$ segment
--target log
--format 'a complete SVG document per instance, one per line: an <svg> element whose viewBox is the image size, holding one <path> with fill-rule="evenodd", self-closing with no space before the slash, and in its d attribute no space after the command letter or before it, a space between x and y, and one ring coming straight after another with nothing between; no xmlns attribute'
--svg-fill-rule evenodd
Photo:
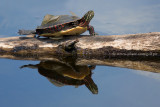
<svg viewBox="0 0 160 107"><path fill-rule="evenodd" d="M148 57L158 57L159 59L160 53L160 32L153 32L151 33L134 34L120 35L100 36L91 36L87 35L73 36L64 37L63 39L59 40L50 39L46 38L35 38L26 36L21 36L4 38L0 38L0 53L1 57L3 57L7 55L16 56L24 56L28 55L33 56L45 56L60 55L60 54L65 56L68 55L75 55L75 54L80 57L85 57L83 56L90 57L135 57L139 56ZM70 46L73 45L71 49L69 51L68 47L66 50L66 46ZM79 41L77 42L74 41Z"/></svg>
<svg viewBox="0 0 160 107"><path fill-rule="evenodd" d="M83 35L77 36L72 36L64 37L64 38L60 40L56 40L45 38L41 38L25 37L21 36L4 38L0 38L0 58L6 58L20 60L37 60L44 61L51 60L58 61L65 57L71 56L76 58L76 64L79 65L100 65L120 67L128 68L137 70L141 70L155 72L160 72L160 32L151 32L153 33L133 34L124 35L96 36ZM72 44L75 43L74 46L75 49L71 49L71 51L66 50L64 47Z"/></svg>

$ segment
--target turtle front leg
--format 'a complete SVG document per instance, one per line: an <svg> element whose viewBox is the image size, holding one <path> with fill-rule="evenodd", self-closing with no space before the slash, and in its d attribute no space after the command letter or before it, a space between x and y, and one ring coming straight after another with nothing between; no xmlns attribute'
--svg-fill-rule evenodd
<svg viewBox="0 0 160 107"><path fill-rule="evenodd" d="M89 25L87 27L88 30L90 35L95 36L93 35L97 35L99 34L95 33L94 27Z"/></svg>

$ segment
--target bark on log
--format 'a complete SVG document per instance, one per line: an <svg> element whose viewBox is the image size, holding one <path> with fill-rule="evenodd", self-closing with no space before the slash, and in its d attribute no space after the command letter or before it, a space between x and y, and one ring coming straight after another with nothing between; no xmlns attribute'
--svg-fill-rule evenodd
<svg viewBox="0 0 160 107"><path fill-rule="evenodd" d="M63 55L73 55L73 53L71 52L66 51L60 46L65 46L73 42L77 39L80 41L76 43L76 52L79 57L84 57L82 56L90 57L94 57L92 56L99 57L103 57L107 56L112 57L128 57L145 56L150 57L148 56L155 57L159 57L160 55L160 32L154 32L152 33L135 34L121 35L101 36L91 36L87 35L73 36L68 36L61 40L55 40L44 38L40 38L26 37L22 36L16 37L0 38L0 54L1 56L6 55L17 55L21 56L30 55L34 56L35 55L41 56L54 55L60 54Z"/></svg>
<svg viewBox="0 0 160 107"><path fill-rule="evenodd" d="M0 58L6 58L22 60L59 60L57 56L68 56L68 55L72 56L76 55L77 60L76 64L81 65L105 65L110 66L123 67L132 69L149 71L156 72L160 72L160 38L160 32L152 32L154 33L134 34L122 35L100 36L87 36L89 35L73 36L65 37L64 39L60 40L55 40L44 38L23 37L23 36L16 37L0 38ZM76 40L77 39L80 41L76 43L76 49L78 50L73 52L66 51L60 46L69 44Z"/></svg>

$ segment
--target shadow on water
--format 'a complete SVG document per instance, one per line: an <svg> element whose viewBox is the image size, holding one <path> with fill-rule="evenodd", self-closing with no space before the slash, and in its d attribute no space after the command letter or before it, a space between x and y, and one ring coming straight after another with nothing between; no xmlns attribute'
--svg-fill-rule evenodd
<svg viewBox="0 0 160 107"><path fill-rule="evenodd" d="M61 61L51 60L53 61L42 61L38 64L35 65L31 64L21 66L20 68L24 68L26 67L34 69L37 69L40 74L46 77L49 81L50 82L54 85L60 87L66 85L71 85L77 87L81 85L85 85L93 94L98 94L98 88L96 84L94 82L92 78L92 70L94 70L96 66L92 65L76 65L76 59L71 57L66 57L68 58L61 59Z"/></svg>

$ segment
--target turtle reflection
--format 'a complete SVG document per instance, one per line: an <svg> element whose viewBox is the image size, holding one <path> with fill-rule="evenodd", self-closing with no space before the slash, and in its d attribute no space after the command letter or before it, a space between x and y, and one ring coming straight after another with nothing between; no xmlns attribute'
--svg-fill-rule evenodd
<svg viewBox="0 0 160 107"><path fill-rule="evenodd" d="M91 77L92 73L92 70L95 69L95 66L81 65L75 65L75 62L70 60L68 61L70 62L58 61L41 61L39 64L35 65L30 64L28 65L24 65L20 67L22 68L27 67L32 68L36 68L40 74L46 77L50 82L56 86L70 85L77 86L84 85L94 94L98 94L98 88L96 84L94 82Z"/></svg>

